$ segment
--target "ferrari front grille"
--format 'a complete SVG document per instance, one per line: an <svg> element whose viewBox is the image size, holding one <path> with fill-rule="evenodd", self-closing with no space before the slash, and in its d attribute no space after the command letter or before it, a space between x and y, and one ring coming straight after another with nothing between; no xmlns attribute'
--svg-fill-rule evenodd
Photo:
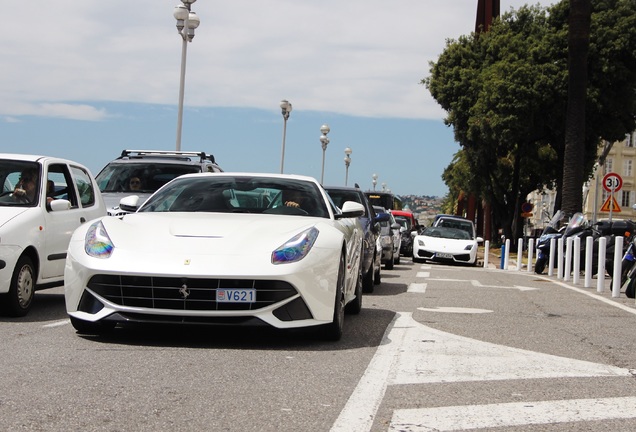
<svg viewBox="0 0 636 432"><path fill-rule="evenodd" d="M296 289L287 282L275 280L192 278L117 275L95 275L90 280L87 287L101 297L113 303L123 306L157 309L205 311L228 310L255 310L275 304L291 297L297 294ZM216 289L250 288L256 290L256 300L251 303L228 303L216 301Z"/></svg>

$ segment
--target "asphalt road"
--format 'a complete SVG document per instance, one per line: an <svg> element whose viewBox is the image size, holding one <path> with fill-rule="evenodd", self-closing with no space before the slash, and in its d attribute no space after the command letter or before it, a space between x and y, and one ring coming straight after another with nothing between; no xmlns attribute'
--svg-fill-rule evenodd
<svg viewBox="0 0 636 432"><path fill-rule="evenodd" d="M322 342L306 331L282 332L267 328L197 327L124 327L105 337L78 337L66 318L62 288L38 292L32 313L21 319L0 318L0 423L6 431L415 431L449 430L546 431L636 431L636 304L623 296L612 298L608 280L604 294L579 285L521 271L412 263L403 257L401 264L382 272L382 283L364 297L362 314L346 317L344 338L338 343Z"/></svg>

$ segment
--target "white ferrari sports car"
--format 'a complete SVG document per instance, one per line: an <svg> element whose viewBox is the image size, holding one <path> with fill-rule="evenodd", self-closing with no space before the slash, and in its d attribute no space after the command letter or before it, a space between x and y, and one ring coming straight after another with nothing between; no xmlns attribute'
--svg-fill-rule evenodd
<svg viewBox="0 0 636 432"><path fill-rule="evenodd" d="M423 262L427 260L451 263L459 263L475 265L477 261L478 244L484 241L482 238L476 236L474 225L472 221L457 217L444 217L436 221L434 226L426 228L418 233L413 240L413 262Z"/></svg>
<svg viewBox="0 0 636 432"><path fill-rule="evenodd" d="M236 173L200 173L180 176L163 186L138 208L135 195L122 200L122 205L136 212L119 217L106 216L83 225L74 232L69 247L64 275L66 308L72 324L79 333L97 334L113 328L117 323L138 322L199 324L266 324L278 328L317 327L325 338L338 341L343 331L344 313L359 313L362 303L361 268L362 232L358 219L364 212L362 205L352 202L336 207L320 184L314 178L292 175Z"/></svg>

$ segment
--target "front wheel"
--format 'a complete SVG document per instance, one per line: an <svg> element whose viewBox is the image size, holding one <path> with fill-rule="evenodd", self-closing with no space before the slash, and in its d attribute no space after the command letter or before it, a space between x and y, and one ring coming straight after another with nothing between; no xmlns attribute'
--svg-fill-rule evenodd
<svg viewBox="0 0 636 432"><path fill-rule="evenodd" d="M10 316L17 317L21 317L27 315L31 307L34 296L36 276L36 271L32 260L27 256L22 256L18 261L13 273L9 289L2 306L5 313Z"/></svg>
<svg viewBox="0 0 636 432"><path fill-rule="evenodd" d="M538 258L535 264L535 273L538 274L542 274L545 269L547 261L547 259L545 258Z"/></svg>
<svg viewBox="0 0 636 432"><path fill-rule="evenodd" d="M322 327L322 337L327 340L334 341L340 340L343 332L344 317L345 309L344 287L345 273L345 261L344 256L341 256L337 281L335 300L333 316L333 322L326 324Z"/></svg>

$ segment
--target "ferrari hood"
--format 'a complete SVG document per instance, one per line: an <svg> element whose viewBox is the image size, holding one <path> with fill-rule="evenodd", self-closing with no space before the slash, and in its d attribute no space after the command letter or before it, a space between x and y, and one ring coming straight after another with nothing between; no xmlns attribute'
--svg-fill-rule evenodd
<svg viewBox="0 0 636 432"><path fill-rule="evenodd" d="M111 240L116 248L146 250L151 253L181 249L197 250L201 253L248 253L250 249L254 251L263 249L272 250L303 230L320 222L319 218L293 216L240 214L230 213L136 213L125 216L121 219L112 217L103 218L102 221Z"/></svg>

